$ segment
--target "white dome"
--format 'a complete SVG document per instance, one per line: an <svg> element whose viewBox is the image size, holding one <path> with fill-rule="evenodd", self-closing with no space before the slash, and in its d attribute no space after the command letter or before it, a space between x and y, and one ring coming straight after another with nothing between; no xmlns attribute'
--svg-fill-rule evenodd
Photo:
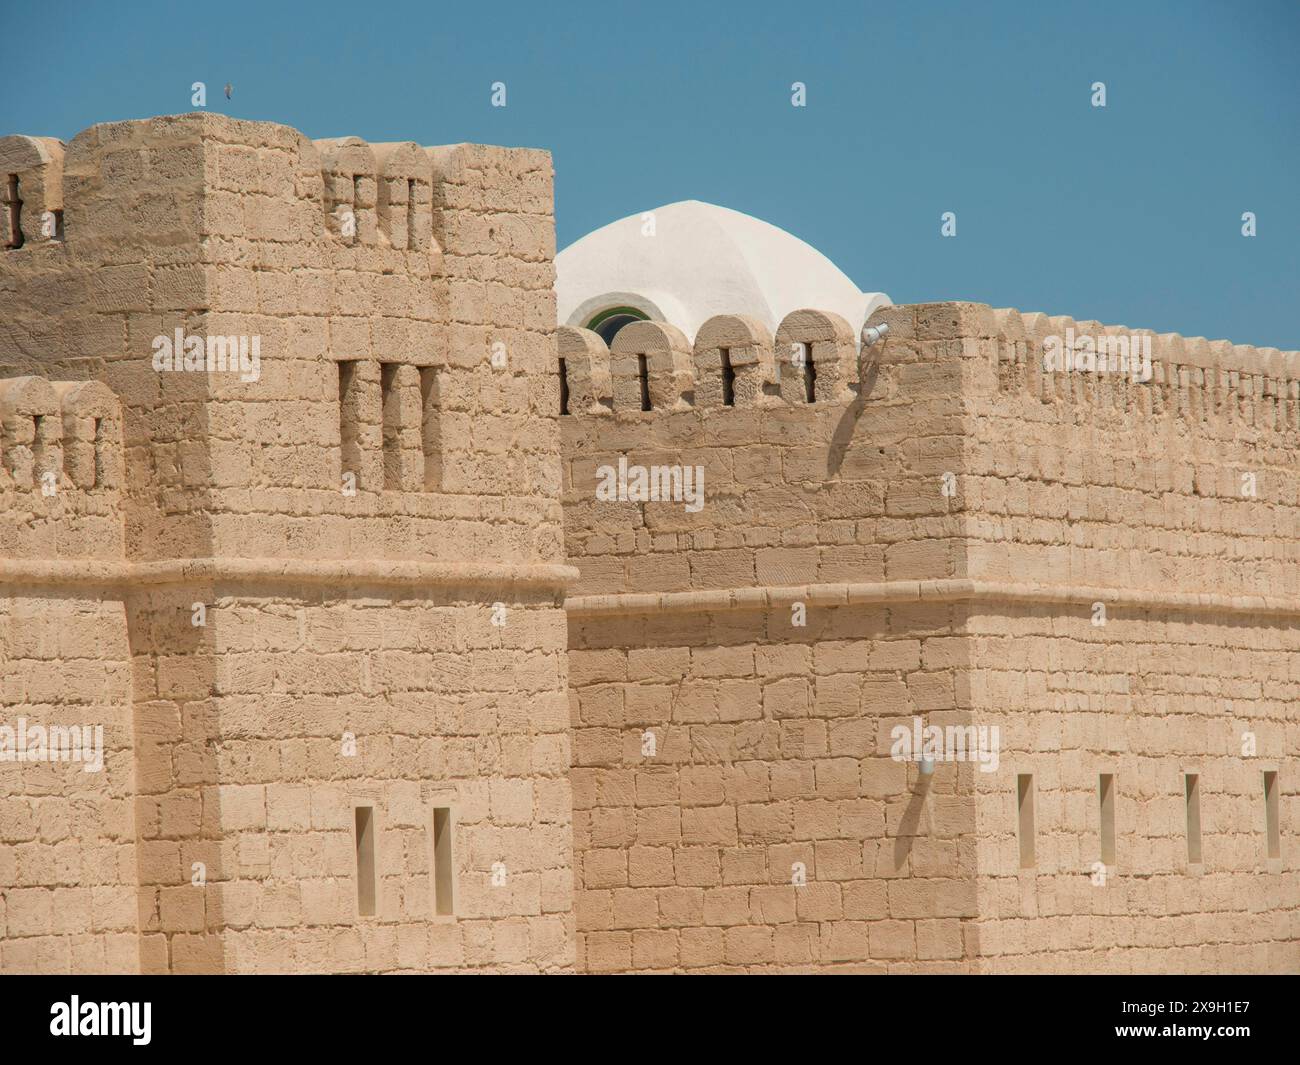
<svg viewBox="0 0 1300 1065"><path fill-rule="evenodd" d="M864 293L824 255L792 235L759 219L719 206L692 200L675 203L613 222L579 239L556 256L557 318L562 325L586 326L596 314L617 306L633 306L653 319L672 323L693 340L700 326L716 314L743 314L757 318L774 331L787 313L804 307L832 311L844 317L856 333L876 308L892 304L883 293ZM653 215L653 236L647 233Z"/></svg>

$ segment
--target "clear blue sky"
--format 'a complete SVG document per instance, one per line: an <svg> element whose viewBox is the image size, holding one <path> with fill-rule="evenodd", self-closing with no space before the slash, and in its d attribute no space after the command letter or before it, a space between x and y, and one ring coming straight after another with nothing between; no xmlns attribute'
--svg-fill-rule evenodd
<svg viewBox="0 0 1300 1065"><path fill-rule="evenodd" d="M191 82L207 82L209 109L293 125L313 138L354 134L370 140L473 141L548 148L555 157L559 246L618 217L680 199L703 199L765 218L819 247L864 289L886 291L898 302L957 298L1247 343L1300 349L1300 0L1189 2L869 3L660 1L653 3L488 0L293 4L223 0L202 3L46 2L5 19L21 32L0 63L0 131L69 137L95 122L189 111ZM940 214L957 212L957 237L940 238ZM508 107L489 106L493 81L506 82ZM1106 82L1107 108L1089 106L1092 82ZM1240 236L1242 212L1258 215L1258 237ZM807 83L807 107L789 104L794 81Z"/></svg>

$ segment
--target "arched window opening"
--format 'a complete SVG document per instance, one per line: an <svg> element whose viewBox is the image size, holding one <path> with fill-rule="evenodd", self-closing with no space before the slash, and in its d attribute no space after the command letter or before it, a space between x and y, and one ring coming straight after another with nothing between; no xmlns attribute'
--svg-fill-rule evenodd
<svg viewBox="0 0 1300 1065"><path fill-rule="evenodd" d="M607 346L612 344L614 338L621 329L635 321L648 320L648 316L635 308L627 306L618 306L601 311L590 319L586 327L597 333L603 339Z"/></svg>

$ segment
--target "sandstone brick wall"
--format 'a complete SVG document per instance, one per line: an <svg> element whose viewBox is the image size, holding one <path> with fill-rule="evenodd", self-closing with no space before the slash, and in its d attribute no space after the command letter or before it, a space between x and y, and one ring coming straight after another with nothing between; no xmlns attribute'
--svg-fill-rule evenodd
<svg viewBox="0 0 1300 1065"><path fill-rule="evenodd" d="M1300 354L1059 318L955 304L952 314L968 370L975 419L969 449L971 468L957 497L970 515L969 573L973 577L1041 583L1069 583L1221 595L1293 598L1300 592L1296 561L1300 554L1300 480L1295 473L1294 448L1300 429ZM1043 372L1043 340L1072 331L1077 335L1150 338L1151 380L1141 384L1118 372ZM917 348L899 337L900 327L887 341L910 359Z"/></svg>
<svg viewBox="0 0 1300 1065"><path fill-rule="evenodd" d="M1052 601L988 604L970 620L973 701L977 718L1003 727L1004 772L976 775L981 888L980 953L987 971L1300 971L1300 877L1294 843L1299 807L1294 753L1300 746L1294 682L1300 667L1296 590L1300 354L1169 335L1153 337L1150 382L1115 373L1046 373L1040 356L1046 335L1128 336L1127 328L968 306L956 308L977 418L958 498L970 517L969 575L1050 591ZM1019 869L1015 775L1034 775L1037 846L1033 870ZM1100 884L1093 868L1100 856L1099 775L1113 775L1117 853ZM1263 773L1278 773L1280 854L1268 857ZM1201 862L1190 862L1185 790L1188 772L1199 778Z"/></svg>
<svg viewBox="0 0 1300 1065"><path fill-rule="evenodd" d="M582 573L574 595L641 593L957 577L960 518L932 505L928 497L944 470L961 468L963 435L959 363L867 365L865 394L860 390L857 344L846 322L829 312L801 311L786 317L773 342L759 322L724 315L703 326L693 350L676 329L654 323L631 324L616 336L612 354L590 331L561 328L559 346L574 379L562 445L566 461L565 532L569 556ZM623 456L638 465L702 465L707 502L700 513L690 513L680 504L607 502L596 499L597 470ZM807 403L804 371L790 360L795 346L813 345L815 403ZM735 373L734 405L725 405L715 382L724 346ZM646 354L654 410L643 412L636 401L637 358Z"/></svg>
<svg viewBox="0 0 1300 1065"><path fill-rule="evenodd" d="M1016 603L971 618L974 719L1001 728L1003 755L998 773L975 775L980 888L979 947L983 972L1295 972L1300 969L1299 885L1296 864L1296 712L1292 691L1300 654L1294 622L1159 609L1129 610L1094 628L1083 603L1074 609ZM1017 835L1016 776L1032 773L1035 793L1035 861L1031 869L1021 869ZM1101 871L1099 775L1113 775L1115 856ZM1263 772L1279 772L1281 854L1268 858ZM1185 794L1187 772L1199 776L1201 862L1190 861ZM1247 734L1254 734L1256 755L1242 756Z"/></svg>
<svg viewBox="0 0 1300 1065"><path fill-rule="evenodd" d="M633 323L607 348L593 332L554 328L552 172L544 151L309 139L288 127L197 114L95 126L66 145L48 138L0 138L0 721L104 725L105 769L0 762L0 970L256 972L277 971L1300 971L1297 868L1297 536L1300 355L1171 336L1152 337L1152 379L1042 369L1043 345L1066 332L1114 338L1128 330L955 302L884 308L872 317L890 332L863 352L843 319L814 309L791 313L773 335L743 316L714 317L691 342L668 323ZM893 727L998 726L999 768L895 761ZM597 486L619 464L703 468L703 503L599 499ZM258 372L157 369L157 339L257 339ZM1100 775L1112 778L1115 856L1103 858ZM1198 778L1201 861L1188 849L1186 775ZM1022 777L1033 779L1032 856L1018 803ZM1268 835L1264 774L1274 781L1276 854Z"/></svg>
<svg viewBox="0 0 1300 1065"><path fill-rule="evenodd" d="M912 714L945 708L955 721L954 609L900 604L887 608L810 606L807 629L790 630L787 611L768 616L758 612L575 618L571 623L571 677L574 705L574 822L580 962L590 971L955 971L964 967L963 922L975 916L973 804L946 772L924 787L914 765L889 759L889 729Z"/></svg>
<svg viewBox="0 0 1300 1065"><path fill-rule="evenodd" d="M146 969L181 971L416 971L432 969L557 970L572 964L567 704L555 681L564 646L563 617L548 600L510 606L504 627L492 626L490 607L455 596L407 593L359 581L349 590L286 584L273 597L255 583L224 583L210 588L208 655L201 670L178 642L174 653L139 666L151 697L136 704L141 733L141 925ZM453 808L456 918L434 917L431 810L441 805ZM378 899L373 917L359 916L353 817L356 802L375 807ZM137 599L134 623L192 641L188 604L173 592ZM203 892L191 886L195 862L202 862L209 887ZM505 866L505 883L491 883L495 863Z"/></svg>
<svg viewBox="0 0 1300 1065"><path fill-rule="evenodd" d="M892 971L1300 971L1294 859L1296 710L1287 685L1297 672L1293 447L1300 416L1296 355L1172 337L1154 338L1152 381L1138 384L1113 374L1043 372L1044 337L1121 330L961 303L886 308L872 317L890 332L845 379L857 394L802 406L784 344L736 321L709 323L694 344L657 326L604 346L582 331L560 330L572 413L565 428L567 545L583 576L570 608L579 961L590 970L864 966ZM996 772L941 761L928 779L888 758L891 727L918 715L926 724L998 726L1003 756ZM622 453L637 464L693 462L705 466L708 503L694 516L675 504L598 502L594 468ZM1020 869L1017 778L1034 776L1035 867ZM1203 860L1189 867L1183 774L1199 775ZM1100 876L1100 774L1113 777L1116 856ZM1278 773L1280 857L1267 856L1263 773ZM733 406L721 403L721 364L710 332L729 331ZM635 355L646 353L652 412L639 410ZM807 887L788 886L793 849L809 855ZM789 627L791 603L807 602L809 628ZM659 733L658 754L642 755L641 735Z"/></svg>
<svg viewBox="0 0 1300 1065"><path fill-rule="evenodd" d="M120 569L92 575L122 595L133 669L140 964L148 971L492 969L562 970L572 966L568 734L556 712L565 688L558 448L554 415L552 170L546 152L467 146L369 145L355 138L313 142L287 127L196 114L92 127L66 145L29 137L0 140L0 162L20 179L22 245L0 253L0 375L101 380L122 398L125 454ZM258 341L258 372L158 370L156 342L176 334ZM433 810L451 809L455 914L436 913L429 889ZM355 806L374 807L376 913L359 914ZM46 208L61 213L56 232L33 227ZM80 571L40 572L40 579L77 582ZM342 754L346 730L358 754Z"/></svg>
<svg viewBox="0 0 1300 1065"><path fill-rule="evenodd" d="M122 553L120 413L116 401L102 385L25 377L0 380L0 728L5 729L0 752L0 972L132 972L138 968L133 800L135 783L130 660L121 595L106 583ZM88 760L49 761L45 753L51 741L66 752L91 755ZM76 748L67 729L77 729ZM93 752L102 743L102 763Z"/></svg>
<svg viewBox="0 0 1300 1065"><path fill-rule="evenodd" d="M87 763L68 761L0 761L0 972L135 972L138 968L134 810L135 777L130 664L123 607L118 597L40 587L8 586L0 598L3 678L0 682L0 725L12 728L102 728L103 769L86 773Z"/></svg>
<svg viewBox="0 0 1300 1065"><path fill-rule="evenodd" d="M569 602L579 963L590 971L765 970L953 971L968 965L963 925L976 917L972 799L958 792L955 772L921 783L915 766L890 760L890 728L916 713L960 720L970 701L960 606L920 602L918 580L957 577L959 517L926 504L929 484L962 461L960 363L906 366L860 361L849 326L832 315L807 310L787 317L774 339L746 319L718 318L703 326L692 350L670 326L629 326L616 336L612 352L585 330L561 330L559 350L570 378L570 416L564 419L566 543L583 577ZM706 502L696 514L676 502L612 502L596 499L597 470L621 457L633 463L704 466ZM639 409L637 356L645 352L653 410ZM810 404L803 369L789 356L809 343L815 370ZM723 347L734 374L729 405L720 386ZM654 754L643 753L646 734L655 736Z"/></svg>

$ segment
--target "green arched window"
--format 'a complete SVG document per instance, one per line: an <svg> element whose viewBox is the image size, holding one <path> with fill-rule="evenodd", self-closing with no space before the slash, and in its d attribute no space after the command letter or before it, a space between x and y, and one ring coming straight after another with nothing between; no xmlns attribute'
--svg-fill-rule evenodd
<svg viewBox="0 0 1300 1065"><path fill-rule="evenodd" d="M629 306L618 306L603 310L591 318L586 327L600 335L607 345L611 344L616 334L625 326L635 321L648 320L648 316L644 312Z"/></svg>

